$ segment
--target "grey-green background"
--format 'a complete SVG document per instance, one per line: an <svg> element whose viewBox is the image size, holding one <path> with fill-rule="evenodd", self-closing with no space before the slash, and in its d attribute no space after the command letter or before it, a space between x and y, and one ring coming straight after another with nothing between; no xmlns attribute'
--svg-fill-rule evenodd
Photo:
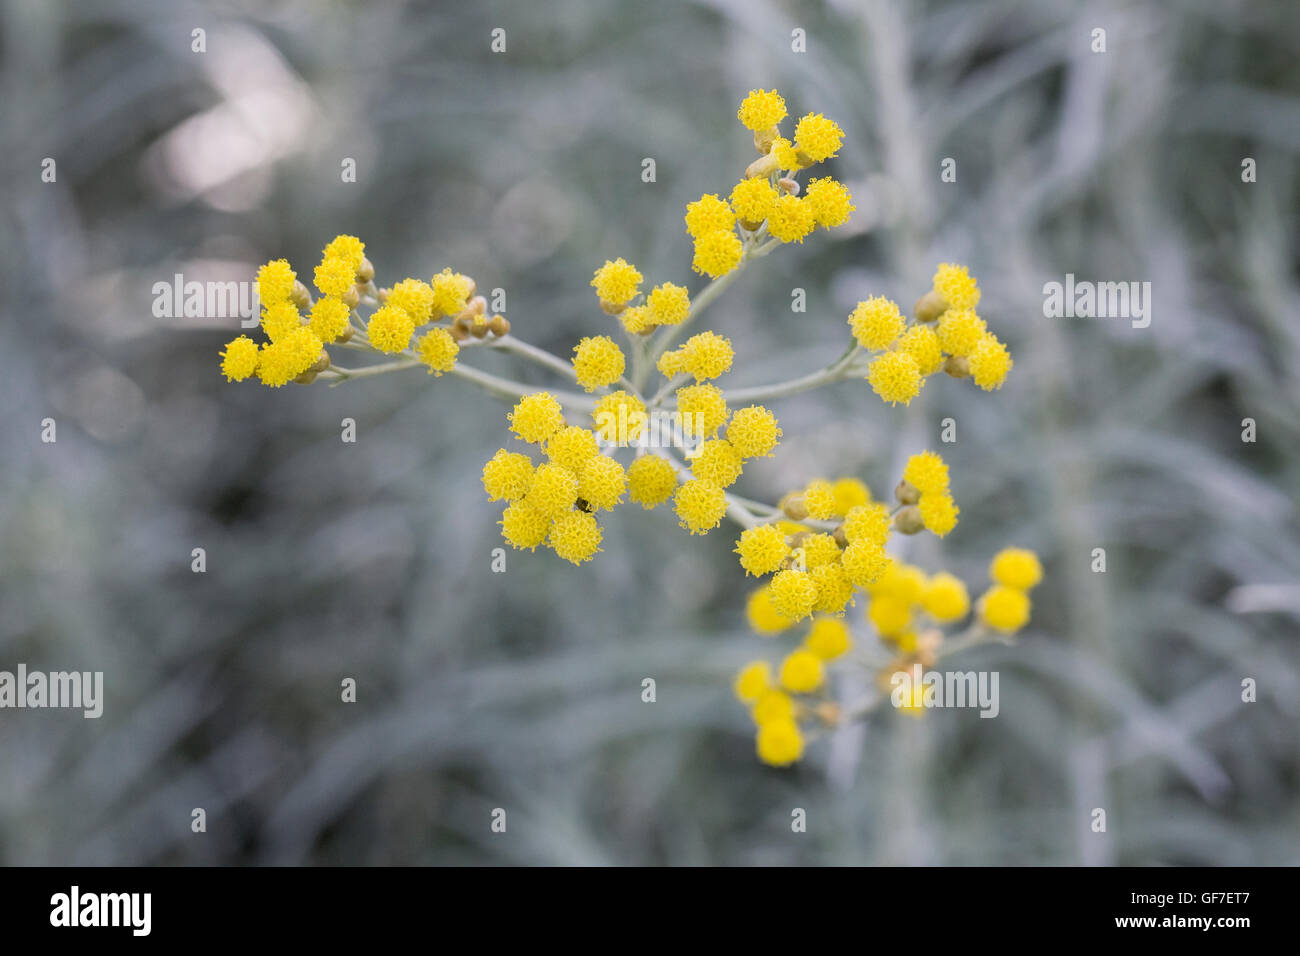
<svg viewBox="0 0 1300 956"><path fill-rule="evenodd" d="M1300 350L1296 274L1300 8L1289 2L887 2L200 3L9 0L3 10L4 347L0 349L0 668L104 670L108 702L100 721L61 711L0 711L0 860L5 863L1022 864L1297 863L1298 845ZM216 355L236 321L153 317L153 282L249 277L258 262L284 255L306 271L335 232L362 235L384 281L452 266L508 293L508 317L523 337L564 354L580 335L612 331L587 286L594 266L621 254L655 280L690 281L683 204L733 183L753 154L734 110L747 89L778 86L795 114L823 110L846 129L845 149L826 169L850 183L859 209L851 226L772 256L747 273L708 316L739 352L730 385L755 384L814 369L842 351L849 308L868 293L914 301L939 260L968 262L984 288L982 311L1015 353L1016 369L1000 393L937 379L908 410L886 408L858 381L776 404L787 438L775 458L747 471L742 490L766 498L819 475L859 474L885 495L906 453L939 446L950 461L963 521L947 540L915 539L907 556L983 584L987 559L1005 543L1038 548L1048 571L1021 643L952 660L1001 673L1001 715L879 713L783 772L762 768L728 682L738 664L779 648L747 633L732 531L690 539L666 513L624 509L607 522L605 554L577 569L548 554L510 555L507 574L489 573L498 508L484 501L477 471L506 437L505 406L452 379L405 373L332 389L224 384ZM1043 318L1042 285L1072 272L1081 279L1152 282L1153 322ZM958 442L938 446L942 418L957 420ZM358 703L339 702L342 678L358 680ZM807 289L808 313L790 312L791 288ZM40 443L42 418L56 418L58 443ZM356 445L339 441L342 418L358 421ZM1107 809L1107 833L1088 830L1093 807ZM190 573L192 548L207 549L207 573ZM206 808L208 833L190 832L192 808ZM357 160L358 183L340 182L342 158ZM957 183L939 182L943 157L957 160ZM508 810L508 833L490 832L494 807ZM642 678L657 680L658 703L641 703ZM790 832L794 807L808 811L808 833ZM1258 702L1241 702L1242 678L1258 680ZM57 160L57 183L40 182L42 158ZM642 158L657 160L657 183L640 181ZM1089 570L1095 547L1107 549L1107 573ZM1107 53L1090 51L1093 28L1107 30ZM1258 182L1242 183L1242 158L1257 161ZM191 52L193 28L207 30L207 53ZM1258 442L1240 441L1245 417L1258 422ZM495 27L506 30L507 52L488 50ZM791 52L793 29L807 31L807 53Z"/></svg>

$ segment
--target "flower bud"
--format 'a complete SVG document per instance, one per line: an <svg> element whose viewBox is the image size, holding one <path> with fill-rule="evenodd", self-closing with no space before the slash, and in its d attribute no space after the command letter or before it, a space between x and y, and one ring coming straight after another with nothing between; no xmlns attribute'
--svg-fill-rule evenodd
<svg viewBox="0 0 1300 956"><path fill-rule="evenodd" d="M766 154L770 151L772 144L780 134L779 128L776 125L763 130L754 131L753 139L756 150L761 154Z"/></svg>
<svg viewBox="0 0 1300 956"><path fill-rule="evenodd" d="M342 297L342 301L350 308L356 308L360 301L360 292L355 284L346 291Z"/></svg>
<svg viewBox="0 0 1300 956"><path fill-rule="evenodd" d="M494 336L499 337L503 336L509 333L510 329L510 324L506 318L499 314L494 314L488 323L488 329Z"/></svg>
<svg viewBox="0 0 1300 956"><path fill-rule="evenodd" d="M375 273L374 266L368 258L363 257L356 273L356 278L359 283L364 285L372 281Z"/></svg>
<svg viewBox="0 0 1300 956"><path fill-rule="evenodd" d="M488 321L484 315L475 315L470 321L470 332L475 338L482 339L486 337L488 333Z"/></svg>
<svg viewBox="0 0 1300 956"><path fill-rule="evenodd" d="M751 178L766 177L779 170L779 163L775 155L769 153L760 157L748 166L745 173L745 178Z"/></svg>
<svg viewBox="0 0 1300 956"><path fill-rule="evenodd" d="M790 495L781 501L781 508L787 518L793 521L802 521L808 517L808 512L802 495Z"/></svg>
<svg viewBox="0 0 1300 956"><path fill-rule="evenodd" d="M309 371L317 373L324 371L331 365L331 360L328 352L323 349L317 361Z"/></svg>
<svg viewBox="0 0 1300 956"><path fill-rule="evenodd" d="M920 298L914 306L914 313L918 321L924 323L935 322L947 309L947 304L941 295L933 289Z"/></svg>
<svg viewBox="0 0 1300 956"><path fill-rule="evenodd" d="M313 383L317 376L317 372L313 369L309 369L293 379L293 383L306 385Z"/></svg>
<svg viewBox="0 0 1300 956"><path fill-rule="evenodd" d="M901 480L895 488L895 496L898 502L904 505L917 505L920 499L920 493L918 489L906 480Z"/></svg>
<svg viewBox="0 0 1300 956"><path fill-rule="evenodd" d="M778 182L778 186L786 193L793 196L798 196L801 188L799 183L794 179L790 177L783 177Z"/></svg>
<svg viewBox="0 0 1300 956"><path fill-rule="evenodd" d="M312 303L312 298L310 293L306 286L299 280L295 280L293 288L290 295L291 300L298 309L302 311L309 309Z"/></svg>
<svg viewBox="0 0 1300 956"><path fill-rule="evenodd" d="M894 515L893 524L894 528L902 534L911 535L918 533L925 528L918 505L909 505L904 507Z"/></svg>
<svg viewBox="0 0 1300 956"><path fill-rule="evenodd" d="M832 701L822 701L815 708L816 716L824 723L829 726L836 726L840 723L841 711L840 706L836 703Z"/></svg>
<svg viewBox="0 0 1300 956"><path fill-rule="evenodd" d="M953 356L949 355L945 360L943 367L944 372L951 377L959 379L967 377L971 374L969 360L966 356Z"/></svg>

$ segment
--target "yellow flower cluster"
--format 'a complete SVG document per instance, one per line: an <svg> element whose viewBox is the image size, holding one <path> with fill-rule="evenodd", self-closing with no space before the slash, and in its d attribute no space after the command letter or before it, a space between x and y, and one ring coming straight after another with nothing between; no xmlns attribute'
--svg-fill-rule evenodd
<svg viewBox="0 0 1300 956"><path fill-rule="evenodd" d="M733 686L736 697L747 706L756 728L756 747L759 758L771 766L787 766L798 761L804 753L805 737L799 721L817 717L824 723L833 724L838 716L836 707L813 696L825 687L828 664L846 654L852 647L852 639L845 622L832 618L818 618L811 626L800 646L786 655L775 671L769 661L760 659L746 664L736 676Z"/></svg>
<svg viewBox="0 0 1300 956"><path fill-rule="evenodd" d="M260 326L267 339L261 346L244 334L232 341L221 351L221 370L229 382L256 377L265 384L276 388L290 382L309 383L332 366L326 346L344 342L383 354L410 353L435 376L453 370L464 339L506 335L510 327L502 315L486 316L486 301L477 295L473 279L446 268L427 281L407 277L388 289L374 286L374 267L365 256L365 244L355 236L338 235L326 245L312 278L320 296L315 298L284 258L271 261L258 268L256 283L262 309ZM364 303L375 307L363 328L357 309ZM415 339L421 327L446 319L448 326L434 326ZM346 377L346 370L336 370L330 374Z"/></svg>
<svg viewBox="0 0 1300 956"><path fill-rule="evenodd" d="M802 758L810 731L820 726L835 726L845 718L838 704L826 696L830 668L844 662L871 667L887 698L893 675L917 665L930 669L944 653L945 628L960 627L972 610L969 594L963 580L944 570L931 574L912 564L889 558L886 568L864 589L869 599L865 618L888 656L885 664L846 657L856 647L851 628L843 617L817 614L799 644L775 665L767 659L752 660L737 673L733 685L735 696L746 705L756 728L756 747L760 760L772 766L787 767ZM1027 619L1028 604L1023 592L1041 580L1041 568L1034 552L1007 548L994 558L989 571L995 585L980 600L975 621L960 635L967 641L979 638L986 628L1005 633L1021 627ZM752 591L747 604L748 622L759 635L771 637L792 629L799 621L782 613L777 579ZM750 559L778 560L788 543L770 525L746 531ZM899 709L915 717L925 712L922 695L903 702ZM880 526L859 511L857 521ZM849 531L849 521L836 531Z"/></svg>
<svg viewBox="0 0 1300 956"><path fill-rule="evenodd" d="M602 532L594 513L615 508L627 491L628 478L622 465L601 453L594 433L587 428L565 425L561 403L544 391L523 397L509 414L512 430L519 439L540 447L547 460L535 463L529 455L500 448L484 466L481 480L490 500L507 502L500 523L504 539L515 549L534 550L538 545L547 544L562 558L578 565L589 560L600 550Z"/></svg>
<svg viewBox="0 0 1300 956"><path fill-rule="evenodd" d="M980 620L989 627L1004 633L1013 633L1023 628L1029 619L1031 608L1029 593L1041 580L1042 570L1037 554L1026 549L1008 548L998 553L991 563L989 571L993 584L980 598L978 608Z"/></svg>
<svg viewBox="0 0 1300 956"><path fill-rule="evenodd" d="M949 490L949 475L947 466L939 455L929 450L910 457L905 468L898 496L903 503L916 509L915 514L925 528L940 537L946 536L957 524L959 510ZM910 514L900 516L900 527L905 527Z"/></svg>
<svg viewBox="0 0 1300 956"><path fill-rule="evenodd" d="M930 291L916 304L916 321L909 324L898 305L885 297L875 297L859 302L847 320L858 346L876 354L868 366L867 380L878 395L889 404L908 404L918 395L927 377L941 370L955 378L970 378L985 391L1000 388L1013 364L1008 348L992 333L974 308L981 298L978 286L965 267L941 262L936 271Z"/></svg>
<svg viewBox="0 0 1300 956"><path fill-rule="evenodd" d="M754 161L726 199L709 192L687 206L685 218L687 232L694 242L693 270L715 280L737 268L757 242L767 238L783 243L802 242L816 227L833 228L844 224L855 209L846 186L830 177L812 179L801 197L799 185L793 177L800 170L837 155L844 133L836 123L817 113L808 113L797 122L793 141L780 136L780 124L787 114L784 99L775 91L753 90L745 98L736 114L743 125L752 132L759 159Z"/></svg>

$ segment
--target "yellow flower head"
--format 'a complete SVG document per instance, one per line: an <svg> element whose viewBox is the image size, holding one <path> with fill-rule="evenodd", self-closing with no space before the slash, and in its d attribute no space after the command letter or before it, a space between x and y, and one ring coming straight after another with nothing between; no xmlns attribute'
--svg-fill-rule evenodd
<svg viewBox="0 0 1300 956"><path fill-rule="evenodd" d="M428 367L429 373L439 377L445 372L449 372L454 368L460 346L449 332L442 328L434 328L420 337L417 343L417 354L420 361Z"/></svg>
<svg viewBox="0 0 1300 956"><path fill-rule="evenodd" d="M599 449L595 435L591 430L578 426L567 426L557 430L545 441L545 451L549 460L567 469L575 475L579 475L589 460L599 456Z"/></svg>
<svg viewBox="0 0 1300 956"><path fill-rule="evenodd" d="M849 543L864 541L883 548L889 536L889 513L883 505L870 503L853 507L846 513L843 525L844 536Z"/></svg>
<svg viewBox="0 0 1300 956"><path fill-rule="evenodd" d="M742 531L735 550L747 575L761 576L777 570L788 556L790 552L785 533L773 524L763 524Z"/></svg>
<svg viewBox="0 0 1300 956"><path fill-rule="evenodd" d="M974 309L980 301L980 292L976 280L970 276L966 267L942 262L937 268L933 281L933 287L940 295L950 309L961 310Z"/></svg>
<svg viewBox="0 0 1300 956"><path fill-rule="evenodd" d="M1042 578L1042 567L1037 555L1032 550L1016 548L1006 548L999 552L991 562L989 573L992 580L998 584L1026 591L1036 586Z"/></svg>
<svg viewBox="0 0 1300 956"><path fill-rule="evenodd" d="M668 500L672 495L677 486L677 473L668 461L657 455L650 454L636 459L627 470L627 476L631 500L641 505L644 509L649 510Z"/></svg>
<svg viewBox="0 0 1300 956"><path fill-rule="evenodd" d="M618 315L619 320L627 332L631 334L639 334L653 328L655 324L648 307L643 306L630 306L623 309Z"/></svg>
<svg viewBox="0 0 1300 956"><path fill-rule="evenodd" d="M227 344L224 350L220 353L222 357L221 371L228 381L243 381L256 373L259 358L258 345L246 335L242 335Z"/></svg>
<svg viewBox="0 0 1300 956"><path fill-rule="evenodd" d="M257 373L262 383L272 387L279 387L291 381L309 369L319 359L322 348L321 342L308 328L300 326L294 330L285 334L277 341L263 345L259 355Z"/></svg>
<svg viewBox="0 0 1300 956"><path fill-rule="evenodd" d="M593 414L596 434L601 441L623 445L636 440L643 434L647 420L645 403L638 397L621 389L606 395L596 402Z"/></svg>
<svg viewBox="0 0 1300 956"><path fill-rule="evenodd" d="M796 714L795 702L791 696L774 685L761 693L751 708L751 716L755 724L761 727L769 723L794 721Z"/></svg>
<svg viewBox="0 0 1300 956"><path fill-rule="evenodd" d="M854 507L864 507L871 502L871 492L864 482L856 478L847 476L836 480L832 485L832 489L836 503L836 515L847 516Z"/></svg>
<svg viewBox="0 0 1300 956"><path fill-rule="evenodd" d="M899 350L908 353L916 362L921 376L927 376L939 370L944 360L942 349L938 336L930 326L917 324L907 329L898 341L896 346Z"/></svg>
<svg viewBox="0 0 1300 956"><path fill-rule="evenodd" d="M779 633L793 626L795 622L778 612L772 602L770 586L765 584L750 594L746 606L746 615L750 625L756 633L767 636Z"/></svg>
<svg viewBox="0 0 1300 956"><path fill-rule="evenodd" d="M522 397L508 417L515 435L525 442L541 443L565 425L560 404L549 392L540 392Z"/></svg>
<svg viewBox="0 0 1300 956"><path fill-rule="evenodd" d="M848 319L852 333L859 344L865 349L878 350L888 348L902 333L905 321L897 304L885 297L874 297L858 303Z"/></svg>
<svg viewBox="0 0 1300 956"><path fill-rule="evenodd" d="M295 305L288 300L275 303L265 308L261 316L260 325L263 331L272 342L278 341L286 335L302 327L301 317Z"/></svg>
<svg viewBox="0 0 1300 956"><path fill-rule="evenodd" d="M690 310L690 300L687 288L669 282L665 282L655 287L647 296L646 305L648 309L650 322L657 325L678 325L688 317Z"/></svg>
<svg viewBox="0 0 1300 956"><path fill-rule="evenodd" d="M514 502L507 506L502 515L501 525L503 538L514 548L520 550L533 550L546 540L552 523L550 516L523 500Z"/></svg>
<svg viewBox="0 0 1300 956"><path fill-rule="evenodd" d="M756 89L750 91L741 103L737 116L746 129L757 132L765 131L777 125L787 114L785 102L776 90L767 91Z"/></svg>
<svg viewBox="0 0 1300 956"><path fill-rule="evenodd" d="M558 556L576 565L591 560L601 549L602 532L595 517L591 514L579 511L570 511L556 518L551 526L547 542Z"/></svg>
<svg viewBox="0 0 1300 956"><path fill-rule="evenodd" d="M945 491L923 493L918 504L921 518L927 530L940 537L946 536L957 524L959 510L951 495Z"/></svg>
<svg viewBox="0 0 1300 956"><path fill-rule="evenodd" d="M715 279L733 270L739 263L743 254L743 248L739 239L731 229L727 228L703 233L695 238L692 270Z"/></svg>
<svg viewBox="0 0 1300 956"><path fill-rule="evenodd" d="M783 242L800 242L816 228L817 223L811 206L801 199L787 194L776 199L768 213L767 222L768 230L771 235Z"/></svg>
<svg viewBox="0 0 1300 956"><path fill-rule="evenodd" d="M816 567L809 572L813 580L818 594L813 610L827 614L840 615L852 600L854 587L843 567L837 562Z"/></svg>
<svg viewBox="0 0 1300 956"><path fill-rule="evenodd" d="M950 479L948 467L937 453L927 450L909 457L901 478L923 493L942 492L948 490Z"/></svg>
<svg viewBox="0 0 1300 956"><path fill-rule="evenodd" d="M802 757L804 744L802 736L796 723L792 720L778 721L773 720L760 724L756 739L756 749L759 759L766 764L773 766L788 766L796 762Z"/></svg>
<svg viewBox="0 0 1300 956"><path fill-rule="evenodd" d="M587 461L580 474L578 489L579 497L586 502L593 511L612 510L621 500L627 488L627 479L624 467L615 459L602 455L597 455Z"/></svg>
<svg viewBox="0 0 1300 956"><path fill-rule="evenodd" d="M676 391L678 424L687 434L698 434L704 437L712 437L728 418L728 409L722 391L709 382L680 388ZM685 416L690 416L690 421L686 420Z"/></svg>
<svg viewBox="0 0 1300 956"><path fill-rule="evenodd" d="M350 309L341 299L325 297L317 300L311 308L309 328L324 343L336 342L347 330L349 326Z"/></svg>
<svg viewBox="0 0 1300 956"><path fill-rule="evenodd" d="M778 168L785 170L797 170L806 164L801 163L797 150L791 141L783 137L776 137L770 148L770 155L776 159Z"/></svg>
<svg viewBox="0 0 1300 956"><path fill-rule="evenodd" d="M766 691L772 686L772 673L770 663L765 660L755 660L746 665L736 676L733 686L734 693L739 700L746 703L754 703Z"/></svg>
<svg viewBox="0 0 1300 956"><path fill-rule="evenodd" d="M680 520L680 525L692 534L705 534L717 526L726 512L727 504L724 490L711 482L695 479L686 482L678 487L674 495L675 510Z"/></svg>
<svg viewBox="0 0 1300 956"><path fill-rule="evenodd" d="M426 323L432 318L434 307L435 295L432 287L420 279L408 278L396 284L390 291L385 304L403 309L408 312L416 326Z"/></svg>
<svg viewBox="0 0 1300 956"><path fill-rule="evenodd" d="M879 580L889 567L889 559L881 545L869 540L861 540L848 544L841 554L841 566L850 583L859 587L869 587Z"/></svg>
<svg viewBox="0 0 1300 956"><path fill-rule="evenodd" d="M923 382L916 360L908 352L892 351L883 353L872 361L868 369L868 381L875 392L886 402L893 404L901 403L907 405L918 395Z"/></svg>
<svg viewBox="0 0 1300 956"><path fill-rule="evenodd" d="M482 483L490 501L504 500L510 502L518 501L525 496L530 486L533 473L533 465L529 456L519 453L512 453L501 447L485 464L482 471Z"/></svg>
<svg viewBox="0 0 1300 956"><path fill-rule="evenodd" d="M824 661L834 660L846 653L853 645L848 627L842 619L826 617L814 619L812 627L804 641L804 646L808 651Z"/></svg>
<svg viewBox="0 0 1300 956"><path fill-rule="evenodd" d="M470 278L462 274L453 272L450 268L444 268L441 272L433 276L430 281L430 287L433 292L431 318L446 315L454 316L465 310L475 285Z"/></svg>
<svg viewBox="0 0 1300 956"><path fill-rule="evenodd" d="M829 228L837 227L847 222L851 214L856 208L852 202L852 198L847 188L841 183L829 177L811 179L804 194L804 202L811 212L818 226Z"/></svg>
<svg viewBox="0 0 1300 956"><path fill-rule="evenodd" d="M369 319L367 326L367 335L372 345L377 349L386 353L397 353L406 349L414 332L414 324L410 316L405 310L386 305L376 310Z"/></svg>
<svg viewBox="0 0 1300 956"><path fill-rule="evenodd" d="M1024 591L1003 585L996 585L985 592L979 603L979 614L981 621L991 628L1007 633L1013 633L1021 629L1029 620L1031 605L1030 599Z"/></svg>
<svg viewBox="0 0 1300 956"><path fill-rule="evenodd" d="M928 580L922 596L922 604L927 612L940 622L949 622L959 620L967 614L970 603L966 587L960 579L947 572L941 572L934 575Z"/></svg>
<svg viewBox="0 0 1300 956"><path fill-rule="evenodd" d="M804 501L809 517L818 520L828 520L836 516L836 503L833 486L827 481L819 479L810 483L804 491Z"/></svg>
<svg viewBox="0 0 1300 956"><path fill-rule="evenodd" d="M691 470L694 477L708 481L722 488L730 487L741 475L743 462L740 455L727 440L714 438L704 442L691 462Z"/></svg>
<svg viewBox="0 0 1300 956"><path fill-rule="evenodd" d="M910 626L912 617L911 606L907 601L893 594L883 593L873 596L868 606L867 617L881 636L888 639L902 634Z"/></svg>
<svg viewBox="0 0 1300 956"><path fill-rule="evenodd" d="M579 383L588 393L596 388L614 383L621 378L625 370L625 358L622 351L612 338L605 336L584 337L574 349L575 355L572 363Z"/></svg>
<svg viewBox="0 0 1300 956"><path fill-rule="evenodd" d="M814 533L806 536L799 547L802 553L805 567L810 571L832 563L838 564L841 556L839 546L834 537L826 533Z"/></svg>
<svg viewBox="0 0 1300 956"><path fill-rule="evenodd" d="M642 276L636 268L621 257L613 261L607 260L595 273L591 284L596 290L599 299L603 302L615 306L626 304L638 294Z"/></svg>
<svg viewBox="0 0 1300 956"><path fill-rule="evenodd" d="M523 500L548 516L555 518L568 512L574 507L578 494L578 481L570 470L551 462L546 462L539 465L534 471L529 489Z"/></svg>
<svg viewBox="0 0 1300 956"><path fill-rule="evenodd" d="M779 681L786 690L795 693L810 693L821 687L825 679L825 672L822 659L808 650L799 649L790 653L782 662L779 672Z"/></svg>
<svg viewBox="0 0 1300 956"><path fill-rule="evenodd" d="M970 352L969 364L972 377L976 385L987 391L995 390L1001 387L1014 363L1006 346L991 333L985 333Z"/></svg>
<svg viewBox="0 0 1300 956"><path fill-rule="evenodd" d="M288 300L293 291L297 276L286 259L279 259L268 262L259 268L257 278L258 296L263 308Z"/></svg>
<svg viewBox="0 0 1300 956"><path fill-rule="evenodd" d="M697 382L716 378L730 370L734 356L734 351L728 339L711 331L706 331L690 337L681 347L682 363L684 371L694 376Z"/></svg>
<svg viewBox="0 0 1300 956"><path fill-rule="evenodd" d="M314 280L318 289L327 296L341 297L354 286L356 278L354 267L346 260L339 257L331 256L326 258L315 268Z"/></svg>
<svg viewBox="0 0 1300 956"><path fill-rule="evenodd" d="M887 594L898 598L909 606L919 603L922 599L927 582L925 575L918 567L902 562L891 562L886 567L882 575L870 589L873 595L882 595Z"/></svg>
<svg viewBox="0 0 1300 956"><path fill-rule="evenodd" d="M795 570L782 570L774 575L769 585L771 600L774 608L781 616L796 621L802 620L811 614L817 599L817 588L810 574L806 572Z"/></svg>
<svg viewBox="0 0 1300 956"><path fill-rule="evenodd" d="M364 243L355 236L345 235L338 235L323 249L323 258L338 258L349 264L355 274L360 267L364 256Z"/></svg>
<svg viewBox="0 0 1300 956"><path fill-rule="evenodd" d="M767 178L760 177L742 179L733 189L730 196L731 205L738 219L748 224L759 224L767 219L778 197L778 193Z"/></svg>
<svg viewBox="0 0 1300 956"><path fill-rule="evenodd" d="M950 309L941 315L936 331L941 345L945 352L958 356L968 356L982 339L986 331L986 323L971 309L966 309Z"/></svg>
<svg viewBox="0 0 1300 956"><path fill-rule="evenodd" d="M735 217L729 205L715 194L705 194L698 200L688 204L685 219L688 234L696 239L713 232L731 232L735 223Z"/></svg>
<svg viewBox="0 0 1300 956"><path fill-rule="evenodd" d="M795 147L816 162L820 162L836 155L840 147L844 134L842 129L833 121L817 113L811 113L804 116L799 120L795 130Z"/></svg>
<svg viewBox="0 0 1300 956"><path fill-rule="evenodd" d="M726 431L727 438L742 458L769 457L778 444L783 433L774 414L761 405L752 405L738 410L732 415Z"/></svg>

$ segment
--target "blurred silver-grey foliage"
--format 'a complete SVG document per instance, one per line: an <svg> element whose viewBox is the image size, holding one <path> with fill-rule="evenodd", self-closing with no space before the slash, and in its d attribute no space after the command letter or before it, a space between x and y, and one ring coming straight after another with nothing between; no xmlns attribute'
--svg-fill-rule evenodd
<svg viewBox="0 0 1300 956"><path fill-rule="evenodd" d="M0 666L105 671L108 701L99 721L64 711L0 711L0 861L7 863L1096 864L1299 863L1300 361L1296 258L1300 7L1289 0L1156 2L831 0L827 2L568 0L475 4L7 0L3 6L4 302ZM547 554L510 554L507 574L489 573L499 508L484 501L477 471L505 437L505 406L456 380L406 372L331 389L224 384L216 355L237 321L153 317L155 281L242 278L273 256L308 270L334 233L356 232L387 281L452 266L508 293L508 316L521 336L565 355L578 336L610 329L587 285L594 266L621 254L655 280L691 281L682 207L703 192L725 191L753 155L734 110L748 88L776 86L795 112L824 111L847 130L845 149L827 168L851 184L859 208L850 227L764 259L709 314L739 351L732 384L756 384L818 367L841 351L851 304L868 293L913 301L940 260L968 262L985 289L982 310L1017 358L1008 386L994 394L942 379L904 412L852 381L777 404L787 441L744 479L748 495L767 498L819 475L859 474L885 495L904 455L936 444L941 418L959 423L949 457L963 521L944 542L917 539L909 558L981 585L989 556L1006 543L1038 548L1047 563L1032 624L1015 647L970 651L960 663L1002 673L1000 717L944 710L914 721L887 708L783 772L762 767L728 683L738 664L774 647L747 632L731 532L689 539L666 513L619 510L597 561L576 569ZM1065 277L1152 282L1153 322L1043 318L1042 286ZM486 364L545 384L546 377L492 355ZM358 680L358 703L339 702L343 678ZM658 703L641 703L641 678L656 678ZM791 833L793 807L808 810L808 833ZM339 440L343 417L358 421L358 443ZM791 313L793 287L807 289L808 313ZM494 807L508 810L507 834L489 830ZM207 573L190 572L192 548L207 549ZM1258 680L1258 703L1240 701L1244 677ZM44 417L57 420L57 444L39 441ZM358 182L341 183L342 158L356 159ZM1107 833L1090 832L1094 807L1107 809ZM40 181L43 158L57 160L57 183ZM945 156L957 160L956 184L938 177ZM641 182L642 158L657 160L657 182ZM1258 421L1258 442L1241 441L1242 419ZM194 807L208 813L206 834L189 829ZM1107 549L1107 573L1090 570L1095 547ZM191 51L192 29L206 29L206 54ZM791 52L793 29L807 31L807 53ZM1257 161L1257 182L1242 182L1242 158ZM495 27L506 30L506 53L488 48Z"/></svg>

